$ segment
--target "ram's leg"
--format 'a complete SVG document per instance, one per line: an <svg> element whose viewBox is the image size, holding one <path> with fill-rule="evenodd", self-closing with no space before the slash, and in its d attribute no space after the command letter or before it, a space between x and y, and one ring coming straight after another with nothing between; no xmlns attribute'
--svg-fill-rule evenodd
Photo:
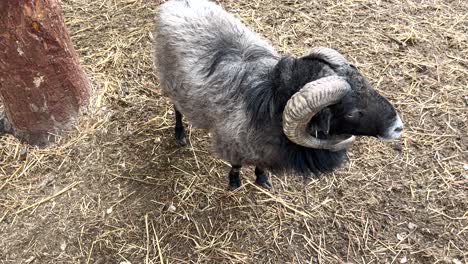
<svg viewBox="0 0 468 264"><path fill-rule="evenodd" d="M272 184L270 183L269 178L266 172L262 169L258 167L255 167L256 183L257 184L267 189L271 189L272 188Z"/></svg>
<svg viewBox="0 0 468 264"><path fill-rule="evenodd" d="M240 187L242 185L240 175L241 165L232 165L232 167L229 173L229 188L230 190L234 190Z"/></svg>
<svg viewBox="0 0 468 264"><path fill-rule="evenodd" d="M176 141L179 146L184 146L187 144L186 139L185 129L182 120L182 114L178 111L176 107L174 107L175 113L175 117L176 121L175 126L175 137Z"/></svg>

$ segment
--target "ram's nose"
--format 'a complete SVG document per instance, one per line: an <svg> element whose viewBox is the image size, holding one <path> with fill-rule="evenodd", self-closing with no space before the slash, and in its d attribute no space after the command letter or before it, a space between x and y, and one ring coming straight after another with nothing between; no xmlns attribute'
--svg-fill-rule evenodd
<svg viewBox="0 0 468 264"><path fill-rule="evenodd" d="M397 115L393 123L389 128L386 133L386 135L382 138L390 140L392 139L396 139L400 138L402 132L404 127L403 123L401 120L401 119L398 114Z"/></svg>

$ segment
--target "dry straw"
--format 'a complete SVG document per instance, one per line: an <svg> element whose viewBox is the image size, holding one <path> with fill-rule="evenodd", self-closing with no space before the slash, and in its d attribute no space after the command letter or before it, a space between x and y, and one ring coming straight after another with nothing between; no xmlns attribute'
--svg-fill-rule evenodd
<svg viewBox="0 0 468 264"><path fill-rule="evenodd" d="M272 41L279 51L299 55L314 46L327 46L339 49L367 75L376 88L397 106L407 126L400 142L383 143L373 139L360 139L349 152L349 162L336 172L317 179L306 180L284 176L273 177L274 191L267 192L249 183L253 178L251 167L242 173L246 184L236 192L226 191L228 165L210 154L209 136L205 131L190 129L190 147L179 149L173 139L174 116L169 101L159 93L157 77L153 74L151 49L153 16L158 1L142 0L62 0L68 27L85 69L94 84L93 100L89 110L76 125L57 145L44 149L36 149L21 144L11 137L1 137L0 145L0 260L6 263L384 263L467 263L468 220L467 159L468 1L295 1L253 0L221 1L225 7L258 32Z"/></svg>

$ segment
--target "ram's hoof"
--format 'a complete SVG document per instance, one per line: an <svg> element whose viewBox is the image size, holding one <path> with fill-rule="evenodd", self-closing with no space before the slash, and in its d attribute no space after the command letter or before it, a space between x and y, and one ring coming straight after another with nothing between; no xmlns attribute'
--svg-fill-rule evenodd
<svg viewBox="0 0 468 264"><path fill-rule="evenodd" d="M272 185L268 178L268 176L264 174L256 176L256 180L255 183L260 186L264 188L269 190L272 189Z"/></svg>
<svg viewBox="0 0 468 264"><path fill-rule="evenodd" d="M181 137L183 138L176 138L176 142L178 146L183 147L187 145L187 142L185 137Z"/></svg>
<svg viewBox="0 0 468 264"><path fill-rule="evenodd" d="M0 136L4 134L14 134L14 132L11 126L6 118L5 113L1 112L0 113Z"/></svg>
<svg viewBox="0 0 468 264"><path fill-rule="evenodd" d="M229 181L228 190L233 191L239 188L242 184L240 179L230 179Z"/></svg>
<svg viewBox="0 0 468 264"><path fill-rule="evenodd" d="M176 127L175 132L175 137L177 145L181 146L182 147L187 145L187 142L185 133L185 129L182 127Z"/></svg>

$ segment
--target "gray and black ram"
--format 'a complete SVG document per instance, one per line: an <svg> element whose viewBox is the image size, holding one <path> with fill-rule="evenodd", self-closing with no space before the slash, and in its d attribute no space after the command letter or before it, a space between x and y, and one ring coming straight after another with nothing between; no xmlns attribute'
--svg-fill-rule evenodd
<svg viewBox="0 0 468 264"><path fill-rule="evenodd" d="M229 175L229 187L234 188L241 186L240 171L242 165L255 165L256 183L267 188L271 187L266 171L304 175L316 175L333 170L345 161L347 148L357 136L371 136L387 139L399 138L404 125L392 104L377 92L355 67L351 64L336 50L328 48L314 48L304 56L279 55L268 42L257 35L233 16L214 3L204 0L170 0L160 6L156 16L155 43L155 63L162 89L174 104L176 121L175 132L177 142L181 145L186 145L185 132L182 120L183 115L196 127L207 129L211 133L214 152L232 165Z"/></svg>

